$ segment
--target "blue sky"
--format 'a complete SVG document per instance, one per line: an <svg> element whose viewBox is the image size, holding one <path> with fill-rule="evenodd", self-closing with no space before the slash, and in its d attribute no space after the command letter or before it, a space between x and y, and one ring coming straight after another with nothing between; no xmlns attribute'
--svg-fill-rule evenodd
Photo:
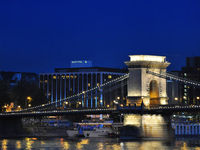
<svg viewBox="0 0 200 150"><path fill-rule="evenodd" d="M158 0L131 0L119 1L115 0L103 1L62 0L56 1L49 0L47 1L32 0L26 1L2 0L0 3L0 70L9 71L38 72L53 72L55 67L69 67L70 60L79 60L84 59L92 60L95 66L108 67L124 67L124 61L129 60L128 54L146 54L163 55L167 56L167 60L172 63L168 70L178 70L185 65L185 58L188 56L200 56L200 1L196 0L170 0L166 1Z"/></svg>

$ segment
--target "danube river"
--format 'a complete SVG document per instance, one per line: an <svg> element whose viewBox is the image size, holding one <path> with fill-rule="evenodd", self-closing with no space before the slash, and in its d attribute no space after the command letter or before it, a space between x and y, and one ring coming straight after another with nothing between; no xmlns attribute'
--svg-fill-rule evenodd
<svg viewBox="0 0 200 150"><path fill-rule="evenodd" d="M33 149L48 150L60 149L67 150L169 150L173 149L178 150L178 149L183 150L188 150L192 149L196 150L200 150L200 139L194 139L190 138L184 139L171 139L170 141L162 140L151 140L151 139L139 141L121 141L115 138L116 139L106 138L96 138L91 139L83 138L72 139L64 138L49 138L45 139L31 138L24 138L22 139L1 139L0 142L0 148L3 150L25 150L23 149L29 150Z"/></svg>

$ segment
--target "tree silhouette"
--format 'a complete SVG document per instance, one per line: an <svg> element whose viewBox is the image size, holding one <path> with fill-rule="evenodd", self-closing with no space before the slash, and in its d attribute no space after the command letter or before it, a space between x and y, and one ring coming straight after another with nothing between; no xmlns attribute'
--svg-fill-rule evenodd
<svg viewBox="0 0 200 150"><path fill-rule="evenodd" d="M12 101L10 101L9 92L9 86L8 82L1 80L0 83L0 108L1 108L6 104L8 104ZM2 109L0 109L1 111Z"/></svg>

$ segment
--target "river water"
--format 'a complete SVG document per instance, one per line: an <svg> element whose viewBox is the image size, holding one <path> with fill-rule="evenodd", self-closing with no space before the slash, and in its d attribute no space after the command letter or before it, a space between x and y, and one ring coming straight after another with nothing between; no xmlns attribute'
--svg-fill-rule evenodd
<svg viewBox="0 0 200 150"><path fill-rule="evenodd" d="M68 138L48 138L44 139L32 138L23 138L21 139L1 139L0 142L0 148L3 150L25 150L23 149L29 150L33 149L48 150L60 149L67 150L173 150L171 149L178 150L190 150L188 149L200 150L200 138L193 138L164 140L154 140L148 139L140 141L120 141L120 140L116 138L110 139L112 138L89 138L91 139L85 138L70 139Z"/></svg>

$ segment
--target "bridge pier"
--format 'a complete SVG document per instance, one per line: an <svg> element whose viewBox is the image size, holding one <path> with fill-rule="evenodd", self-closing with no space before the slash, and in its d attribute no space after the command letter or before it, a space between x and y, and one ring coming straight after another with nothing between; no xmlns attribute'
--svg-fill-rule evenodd
<svg viewBox="0 0 200 150"><path fill-rule="evenodd" d="M132 126L136 128L137 128L139 134L138 136L146 138L161 138L168 139L171 137L172 137L171 127L170 116L164 115L166 116L161 115L143 114L126 114L128 115L124 115L124 126Z"/></svg>
<svg viewBox="0 0 200 150"><path fill-rule="evenodd" d="M166 105L168 100L167 96L166 87L166 79L157 77L153 75L148 73L150 69L150 71L158 73L166 73L166 69L167 67L170 63L166 61L166 57L164 56L144 55L129 55L130 59L130 61L126 61L125 63L128 67L129 73L129 77L127 83L127 93L128 91L127 100L127 105L132 105L132 106L136 105L139 106L143 103L146 106L153 106Z"/></svg>

